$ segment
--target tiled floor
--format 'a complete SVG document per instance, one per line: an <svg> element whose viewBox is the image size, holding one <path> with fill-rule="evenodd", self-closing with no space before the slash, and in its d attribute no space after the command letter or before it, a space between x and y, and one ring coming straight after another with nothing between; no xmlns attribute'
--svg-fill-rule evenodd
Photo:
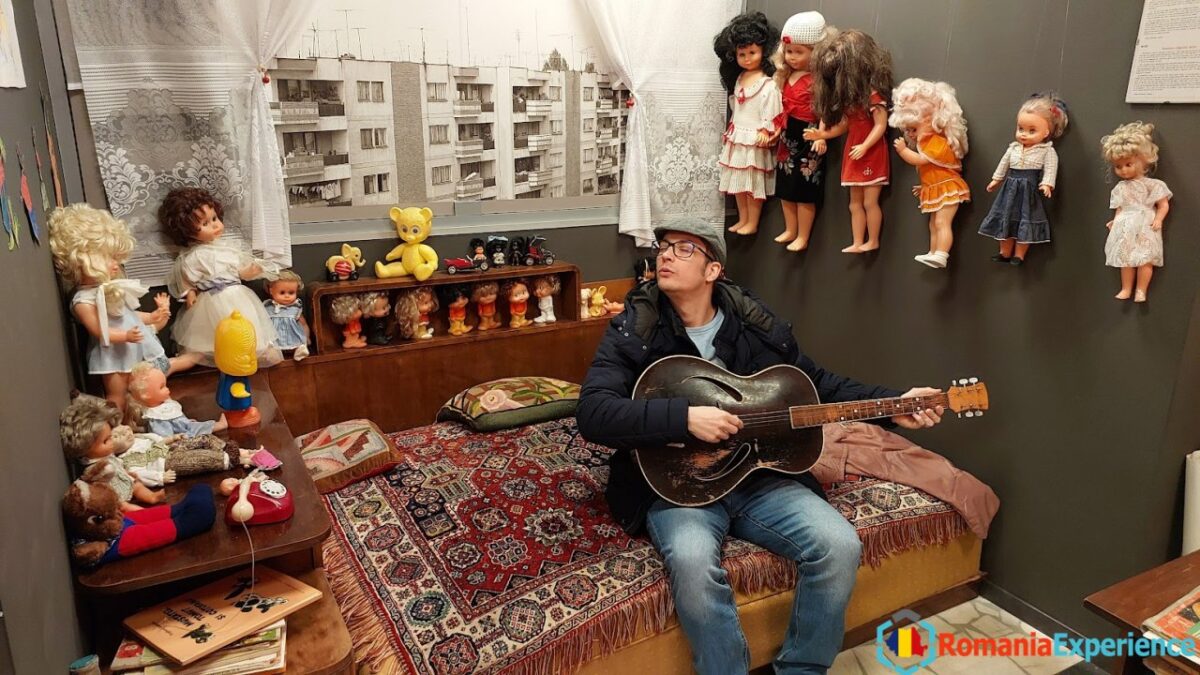
<svg viewBox="0 0 1200 675"><path fill-rule="evenodd" d="M940 634L946 632L961 636L982 637L1026 636L1033 632L1039 632L983 597L978 597L970 601L944 611L928 619ZM926 668L918 672L939 675L1051 675L1060 673L1081 662L1080 657L1040 657L1032 656L1004 657L996 656L956 657L944 656L938 658ZM829 675L895 675L895 670L882 664L877 660L875 643L872 641L840 653L829 671Z"/></svg>

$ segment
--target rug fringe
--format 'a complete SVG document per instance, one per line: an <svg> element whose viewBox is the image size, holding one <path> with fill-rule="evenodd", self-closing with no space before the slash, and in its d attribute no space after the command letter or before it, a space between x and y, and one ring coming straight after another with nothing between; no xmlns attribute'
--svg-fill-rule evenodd
<svg viewBox="0 0 1200 675"><path fill-rule="evenodd" d="M359 672L381 673L403 673L403 664L386 623L380 619L381 613L370 596L364 592L354 568L336 532L324 542L324 565L327 578L351 637L355 662L359 665Z"/></svg>
<svg viewBox="0 0 1200 675"><path fill-rule="evenodd" d="M864 530L859 530L859 535L863 545L863 561L873 568L878 568L884 559L907 550L935 545L943 546L965 534L969 529L967 523L957 512L949 511L907 520L899 525L894 522Z"/></svg>

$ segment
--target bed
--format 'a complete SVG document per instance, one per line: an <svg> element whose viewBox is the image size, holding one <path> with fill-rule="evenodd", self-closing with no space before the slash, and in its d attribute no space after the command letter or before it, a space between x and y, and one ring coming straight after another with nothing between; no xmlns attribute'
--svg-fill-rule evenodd
<svg viewBox="0 0 1200 675"><path fill-rule="evenodd" d="M357 662L373 673L691 673L688 645L674 618L661 561L645 538L630 538L610 519L603 494L609 449L583 441L570 417L491 433L476 433L458 422L442 422L391 434L392 460L323 496L334 527L324 549L326 571L353 638ZM873 621L979 578L981 542L954 508L916 488L852 474L826 487L830 500L857 528L864 545L863 562L847 615L847 628L869 627ZM794 564L748 543L729 539L723 556L750 648L753 668L769 663L783 641L796 573Z"/></svg>

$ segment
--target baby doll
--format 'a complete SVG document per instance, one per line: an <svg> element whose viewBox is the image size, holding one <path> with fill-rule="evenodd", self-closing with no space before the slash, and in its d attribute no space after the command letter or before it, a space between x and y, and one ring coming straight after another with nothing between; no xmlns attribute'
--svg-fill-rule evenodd
<svg viewBox="0 0 1200 675"><path fill-rule="evenodd" d="M721 78L729 97L729 104L733 112L728 128L723 137L723 145L719 159L720 170L719 191L735 196L739 217L738 222L729 229L734 233L746 235L756 233L763 203L775 190L775 166L772 149L781 131L785 118L778 88L771 77L776 67L769 59L779 39L779 33L762 12L748 12L737 16L714 38L714 51L721 60L720 69Z"/></svg>
<svg viewBox="0 0 1200 675"><path fill-rule="evenodd" d="M539 324L553 323L557 321L554 312L554 296L558 295L561 290L561 282L555 274L533 278L534 295L538 298L539 316L533 319L534 323Z"/></svg>
<svg viewBox="0 0 1200 675"><path fill-rule="evenodd" d="M1151 137L1155 125L1138 121L1122 125L1101 140L1104 158L1112 165L1114 174L1121 180L1111 192L1110 208L1116 209L1115 218L1107 223L1109 233L1105 245L1106 265L1121 268L1121 290L1114 298L1124 300L1133 295L1134 302L1145 302L1154 267L1162 267L1164 261L1162 231L1172 193L1164 182L1147 176L1157 165L1159 148Z"/></svg>
<svg viewBox="0 0 1200 675"><path fill-rule="evenodd" d="M1050 227L1041 198L1050 198L1055 187L1058 159L1052 140L1061 136L1068 124L1068 110L1065 102L1052 93L1034 95L1023 103L1018 113L1015 141L1009 145L986 188L989 193L999 187L1000 191L980 226L979 234L999 240L999 252L992 257L993 261L1019 266L1023 263L1030 244L1050 242Z"/></svg>
<svg viewBox="0 0 1200 675"><path fill-rule="evenodd" d="M224 414L216 421L196 421L184 415L181 405L170 397L170 390L167 386L165 375L148 362L142 362L134 367L130 375L129 388L129 395L132 400L145 408L141 412L141 416L149 431L164 437L179 434L191 437L221 431L227 428L228 424Z"/></svg>
<svg viewBox="0 0 1200 675"><path fill-rule="evenodd" d="M448 330L449 334L457 336L470 332L474 327L466 324L467 312L467 306L470 300L470 296L465 286L456 285L442 288L442 300L447 306L450 326Z"/></svg>
<svg viewBox="0 0 1200 675"><path fill-rule="evenodd" d="M884 139L887 127L887 97L892 91L892 61L890 53L877 44L871 36L856 30L849 30L824 39L815 46L811 59L813 75L813 108L816 116L828 129L807 129L803 136L808 141L827 140L847 133L844 147L841 180L842 186L850 188L850 207L853 243L841 251L848 253L861 253L879 249L882 220L879 198L890 177L889 153Z"/></svg>
<svg viewBox="0 0 1200 675"><path fill-rule="evenodd" d="M400 337L404 339L427 339L433 337L433 332L430 326L430 314L439 310L439 304L435 294L427 287L420 287L415 289L400 291L395 306L395 317Z"/></svg>
<svg viewBox="0 0 1200 675"><path fill-rule="evenodd" d="M388 345L391 340L389 315L392 312L387 292L367 292L361 294L363 315L361 321L367 344L374 345Z"/></svg>
<svg viewBox="0 0 1200 675"><path fill-rule="evenodd" d="M308 356L309 328L303 313L303 303L299 296L303 288L303 281L293 270L282 270L275 279L266 282L266 289L270 298L262 302L274 328L279 341L278 345L281 350L293 350L293 360L300 361Z"/></svg>
<svg viewBox="0 0 1200 675"><path fill-rule="evenodd" d="M917 151L910 149L903 137L894 141L895 150L905 162L917 168L921 184L912 190L919 199L921 212L929 215L930 245L926 253L915 256L916 261L934 268L945 268L953 242L952 223L959 204L970 201L970 189L961 176L961 160L968 151L967 125L953 87L946 83L910 78L903 81L893 92L894 108L889 123L914 139Z"/></svg>
<svg viewBox="0 0 1200 675"><path fill-rule="evenodd" d="M107 475L107 481L116 493L123 511L130 511L142 508L129 502L134 499L146 504L156 504L164 500L162 491L155 492L138 482L116 454L117 446L113 441L113 430L120 424L122 413L107 400L84 394L77 395L60 416L60 438L64 452L83 469L94 464L107 462L113 469L112 473Z"/></svg>
<svg viewBox="0 0 1200 675"><path fill-rule="evenodd" d="M825 140L807 141L802 134L810 127L824 128L817 118L812 106L812 77L810 67L813 45L836 31L827 25L820 12L810 11L792 15L783 26L781 43L773 58L776 68L775 81L781 91L784 112L787 116L784 132L777 149L776 184L775 194L781 201L786 230L774 240L779 243L786 243L789 251L806 250L817 210L823 199L824 155L827 149Z"/></svg>
<svg viewBox="0 0 1200 675"><path fill-rule="evenodd" d="M208 433L193 437L175 436L163 437L155 433L135 433L131 426L121 425L112 430L112 441L115 451L127 469L145 486L155 488L174 483L177 477L212 472L218 472L253 463L254 451L240 449L233 440L227 441ZM127 415L127 421L132 425L135 420L129 420Z"/></svg>
<svg viewBox="0 0 1200 675"><path fill-rule="evenodd" d="M521 328L531 323L525 316L527 309L527 301L529 297L528 284L524 279L516 279L505 283L502 289L502 294L509 303L510 323L510 328Z"/></svg>
<svg viewBox="0 0 1200 675"><path fill-rule="evenodd" d="M479 319L478 330L485 331L499 327L501 323L497 317L496 302L499 291L499 285L494 282L479 282L472 287L472 299L476 304Z"/></svg>
<svg viewBox="0 0 1200 675"><path fill-rule="evenodd" d="M161 328L170 317L169 300L163 293L155 298L157 309L150 313L137 311L138 299L148 291L136 280L123 278L122 266L134 248L135 240L124 223L107 212L81 203L56 209L49 218L49 243L54 265L64 288L74 292L70 302L72 315L85 327L90 336L87 360L88 374L99 376L104 386L106 398L123 411L130 369L142 360L150 360L167 373L175 373L192 367L199 360L192 354L168 359L154 328Z"/></svg>
<svg viewBox="0 0 1200 675"><path fill-rule="evenodd" d="M366 347L366 339L361 335L362 329L361 323L363 300L360 294L343 294L332 298L330 305L330 316L334 323L343 326L342 333L344 337L342 347L348 349Z"/></svg>
<svg viewBox="0 0 1200 675"><path fill-rule="evenodd" d="M485 250L485 243L483 239L479 238L472 238L469 243L469 247L471 252L471 259L476 265L489 260Z"/></svg>
<svg viewBox="0 0 1200 675"><path fill-rule="evenodd" d="M253 323L256 337L256 353L261 365L273 365L282 359L274 326L258 297L243 281L260 278L273 278L278 272L273 265L254 259L249 253L221 242L224 229L222 204L206 190L199 188L175 188L168 193L158 211L159 221L169 239L184 249L176 259L168 279L168 288L173 296L185 301L186 308L174 325L173 336L184 352L200 352L207 363L212 362L213 338L217 324L236 310Z"/></svg>

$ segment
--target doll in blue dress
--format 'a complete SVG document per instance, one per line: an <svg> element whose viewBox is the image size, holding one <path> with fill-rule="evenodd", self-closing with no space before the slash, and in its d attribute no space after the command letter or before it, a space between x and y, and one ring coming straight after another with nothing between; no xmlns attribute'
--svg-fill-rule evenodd
<svg viewBox="0 0 1200 675"><path fill-rule="evenodd" d="M293 350L293 360L300 361L308 356L309 328L303 315L302 302L300 295L304 285L301 279L293 270L282 270L276 279L269 282L266 287L270 298L262 302L277 334L279 348L283 351Z"/></svg>

